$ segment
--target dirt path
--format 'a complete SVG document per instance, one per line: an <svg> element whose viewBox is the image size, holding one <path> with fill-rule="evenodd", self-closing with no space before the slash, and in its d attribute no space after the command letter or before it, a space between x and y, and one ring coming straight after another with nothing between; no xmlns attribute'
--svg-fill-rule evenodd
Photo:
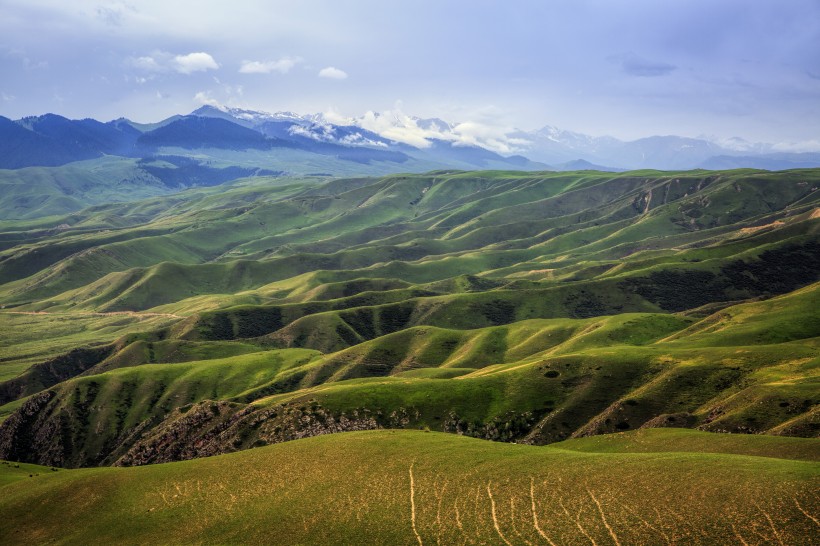
<svg viewBox="0 0 820 546"><path fill-rule="evenodd" d="M169 313L161 313L139 312L130 311L108 312L59 312L33 311L29 312L25 311L11 311L1 310L0 314L31 315L73 316L88 316L111 317L121 316L134 317L165 317L169 318L182 319L186 317Z"/></svg>
<svg viewBox="0 0 820 546"><path fill-rule="evenodd" d="M530 483L530 489L531 509L533 520L534 527L540 536L551 546L557 546L545 533L541 528L538 520L535 500L534 491L534 480L531 476Z"/></svg>
<svg viewBox="0 0 820 546"><path fill-rule="evenodd" d="M594 502L597 508L603 523L610 535L616 545L617 546L621 546L619 539L613 528L609 524L606 518L601 504L588 487L587 488L587 492Z"/></svg>
<svg viewBox="0 0 820 546"><path fill-rule="evenodd" d="M409 469L410 487L411 515L411 524L413 532L420 546L424 546L422 540L417 530L416 525L415 493L415 484L413 472L413 464L411 464Z"/></svg>
<svg viewBox="0 0 820 546"><path fill-rule="evenodd" d="M513 546L507 539L502 532L497 518L496 511L496 506L494 498L492 494L491 488L491 484L492 483L488 482L487 487L487 491L491 504L491 513L494 527L497 533L504 543L508 546Z"/></svg>

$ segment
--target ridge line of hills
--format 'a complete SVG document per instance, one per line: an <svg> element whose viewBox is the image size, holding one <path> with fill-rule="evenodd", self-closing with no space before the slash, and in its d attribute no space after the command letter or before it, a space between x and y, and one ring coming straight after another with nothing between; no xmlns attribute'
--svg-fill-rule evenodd
<svg viewBox="0 0 820 546"><path fill-rule="evenodd" d="M5 224L0 252L0 304L14 312L58 312L54 315L0 313L11 338L0 350L0 457L58 466L135 465L200 457L332 432L421 427L499 441L541 444L626 430L674 426L712 431L816 437L818 433L818 297L820 194L819 170L705 172L446 172L332 179L257 176L130 203L99 205L72 214Z"/></svg>

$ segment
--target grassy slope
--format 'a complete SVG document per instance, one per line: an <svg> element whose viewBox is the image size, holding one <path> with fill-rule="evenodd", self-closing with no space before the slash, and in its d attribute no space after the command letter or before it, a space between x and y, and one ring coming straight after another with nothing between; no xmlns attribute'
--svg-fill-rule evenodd
<svg viewBox="0 0 820 546"><path fill-rule="evenodd" d="M97 204L125 201L132 201L169 193L171 190L158 179L139 169L135 159L109 156L103 158L72 163L58 167L32 167L14 170L0 169L0 219L33 219L63 214Z"/></svg>
<svg viewBox="0 0 820 546"><path fill-rule="evenodd" d="M215 443L218 452L283 440L259 430L253 423L273 419L268 412L317 404L336 418L368 412L385 416L366 426L393 426L387 416L408 415L406 424L500 440L518 440L536 444L645 426L698 426L707 430L816 436L816 394L820 362L812 329L805 326L816 313L817 284L810 288L763 302L731 306L701 320L672 315L632 314L586 319L528 320L504 326L467 330L420 327L403 330L328 355L297 349L244 354L259 348L248 343L137 339L78 378L53 387L56 397L37 411L43 420L72 423L70 441L57 444L47 433L36 441L36 451L51 458L37 460L72 466L113 462L137 443L148 442L182 426L188 415L174 410L209 400L225 400L235 405L219 412L257 415L259 419L235 420L230 431ZM704 325L720 330L734 344L706 344L700 339ZM764 321L753 311L763 305L769 310ZM223 418L207 413L198 425ZM777 331L779 338L759 334ZM51 429L42 423L34 431Z"/></svg>
<svg viewBox="0 0 820 546"><path fill-rule="evenodd" d="M820 462L820 450L818 450L818 440L756 435L735 435L717 434L684 429L667 428L663 429L649 429L569 440L554 444L550 447L580 452L597 453L659 453L663 452L692 453L718 453L790 459Z"/></svg>
<svg viewBox="0 0 820 546"><path fill-rule="evenodd" d="M789 292L817 278L818 193L810 190L820 171L774 173L753 171L668 173L571 173L449 172L323 181L312 179L238 181L223 188L191 191L168 199L95 207L70 216L71 228L56 234L35 221L10 227L1 234L0 295L4 302L71 315L0 316L12 329L0 370L6 379L19 374L28 365L75 346L120 339L121 352L85 371L85 377L57 386L48 410L58 424L66 412L77 436L65 458L81 465L107 457L87 428L105 429L120 443L124 424L147 416L128 393L141 386L158 398L174 396L180 386L163 364L187 361L240 378L244 390L197 392L185 404L223 397L259 408L314 399L336 414L366 407L385 412L418 411L414 425L538 443L641 426L687 425L717 430L817 435L817 285L765 301L727 307L727 301ZM328 354L300 365L256 375L244 354L261 346L317 349ZM80 317L77 312L123 309L193 314L166 329L173 317ZM54 384L42 381L17 391L23 396ZM21 402L0 409L4 416ZM677 317L660 312L686 311Z"/></svg>
<svg viewBox="0 0 820 546"><path fill-rule="evenodd" d="M126 544L161 543L296 543L327 544L376 543L404 544L455 543L655 544L668 542L693 544L744 543L817 544L820 476L817 463L791 459L796 442L817 448L817 440L783 441L776 439L725 437L721 449L732 454L698 452L684 447L700 435L679 431L653 431L640 437L652 453L630 453L634 435L617 436L602 452L574 452L559 448L488 443L456 436L410 431L383 431L324 436L229 455L186 462L127 469L93 469L52 472L45 468L29 471L37 476L19 478L19 470L0 465L4 483L0 505L0 534L8 545L55 541L72 544L110 542ZM748 456L760 453L761 442L778 451L779 458Z"/></svg>
<svg viewBox="0 0 820 546"><path fill-rule="evenodd" d="M75 347L98 344L111 341L116 338L130 333L146 331L162 327L177 321L174 317L146 315L123 315L103 316L82 314L26 315L0 311L0 329L3 333L0 343L0 381L11 379L19 375L32 365L66 352Z"/></svg>
<svg viewBox="0 0 820 546"><path fill-rule="evenodd" d="M137 159L115 156L106 156L101 158L75 162L57 167L32 167L14 170L0 169L0 219L30 220L36 222L46 217L68 214L92 205L133 201L150 197L175 193L180 189L165 183L140 165ZM324 156L300 150L288 149L235 151L212 149L191 150L169 148L159 151L165 154L189 157L211 168L242 167L249 169L269 169L299 175L314 173L332 173L336 176L352 176L364 174L377 176L406 170L420 172L441 167L440 162L410 159L402 163L383 161L358 162L341 160L335 156ZM175 166L160 160L151 163L173 170ZM489 163L485 168L493 168L504 164ZM469 168L473 166L466 164L450 166Z"/></svg>
<svg viewBox="0 0 820 546"><path fill-rule="evenodd" d="M139 231L91 236L68 233L59 239L39 238L7 250L0 268L0 278L10 282L0 290L5 302L26 302L67 292L55 301L61 305L114 309L143 309L193 295L236 293L317 269L360 270L358 276L400 277L417 283L466 274L498 270L498 275L553 269L550 262L562 262L560 268L603 258L613 260L655 248L667 249L712 238L714 242L760 222L782 221L784 226L796 223L817 199L808 185L814 171L787 173L727 173L717 176L698 173L653 173L648 176L563 173L460 173L444 175L412 175L335 182L303 191L265 192L266 200L248 202L229 190L218 202L204 203L168 224L169 218L150 219ZM93 294L73 292L108 273L115 276L101 279ZM171 280L181 286L177 295L164 294L162 288ZM181 264L171 267L157 263L170 260ZM94 253L77 252L94 247Z"/></svg>
<svg viewBox="0 0 820 546"><path fill-rule="evenodd" d="M38 443L38 452L55 449L61 466L71 466L112 463L123 451L119 446L130 447L126 439L161 420L173 409L208 399L217 400L238 397L251 388L268 382L278 374L292 367L302 365L318 355L315 351L293 350L269 351L225 358L169 364L156 364L123 368L96 375L84 376L67 381L54 388L58 394L53 403L42 413L43 417L53 416L55 422L70 423L62 442L48 434L38 436L34 441Z"/></svg>

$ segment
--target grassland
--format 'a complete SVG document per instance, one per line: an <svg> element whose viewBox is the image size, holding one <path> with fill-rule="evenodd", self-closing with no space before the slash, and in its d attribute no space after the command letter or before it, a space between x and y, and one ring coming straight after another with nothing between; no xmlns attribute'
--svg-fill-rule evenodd
<svg viewBox="0 0 820 546"><path fill-rule="evenodd" d="M652 431L614 435L596 443L587 440L542 447L490 443L458 436L414 431L375 431L323 436L196 461L123 469L50 470L46 467L0 465L3 501L0 505L0 533L7 545L37 542L142 544L147 543L197 544L201 543L410 544L579 544L748 543L816 544L819 538L817 440L726 436L712 453L700 452L704 433L676 430ZM634 442L639 441L647 453L634 452Z"/></svg>
<svg viewBox="0 0 820 546"><path fill-rule="evenodd" d="M28 314L8 312L0 312L0 328L3 332L3 336L0 340L0 382L9 380L18 376L34 364L45 361L78 347L106 343L119 336L160 328L177 321L174 317L165 315L141 314L118 314L106 315L91 313Z"/></svg>
<svg viewBox="0 0 820 546"><path fill-rule="evenodd" d="M818 436L818 241L817 171L765 172L744 170L725 172L545 173L440 171L428 174L330 180L258 177L129 204L99 205L67 216L6 224L0 256L0 319L8 333L0 349L1 453L32 462L73 466L119 463L139 464L222 453L328 431L386 427L424 427L489 439L540 444L643 427L686 426L704 430ZM56 426L65 432L57 438L47 433Z"/></svg>
<svg viewBox="0 0 820 546"><path fill-rule="evenodd" d="M0 456L13 462L0 465L0 534L3 543L58 542L504 543L605 544L818 543L818 443L820 421L820 170L735 172L542 173L441 171L376 178L258 177L127 203L103 203L62 215L44 216L48 203L0 224Z"/></svg>

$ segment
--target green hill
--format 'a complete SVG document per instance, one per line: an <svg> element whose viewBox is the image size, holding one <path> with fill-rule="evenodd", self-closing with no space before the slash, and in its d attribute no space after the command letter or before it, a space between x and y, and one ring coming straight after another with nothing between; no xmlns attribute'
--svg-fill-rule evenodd
<svg viewBox="0 0 820 546"><path fill-rule="evenodd" d="M668 314L625 314L585 319L540 319L469 330L411 326L328 354L302 349L272 349L280 340L262 337L237 341L190 341L167 338L168 334L130 335L83 358L77 355L64 366L83 364L78 378L57 377L47 389L27 401L0 426L0 456L52 465L143 464L222 453L327 432L376 428L423 427L495 440L541 444L577 437L648 427L687 426L713 431L818 436L816 397L820 359L816 349L817 285L762 302L728 306L702 319ZM31 394L44 387L42 375L28 373L6 383ZM728 343L710 343L705 329L721 331ZM327 331L317 326L309 345L323 345L319 338ZM66 431L59 437L49 433L56 427Z"/></svg>
<svg viewBox="0 0 820 546"><path fill-rule="evenodd" d="M0 222L0 460L0 543L276 543L819 544L818 449L820 425L820 171L569 172L447 171L368 178L254 177L120 204L114 187L90 208L44 217L62 206L47 197L57 175L73 168L69 164L46 173L22 172L47 199L29 219ZM0 205L13 208L27 197L19 183ZM134 169L99 159L100 168Z"/></svg>
<svg viewBox="0 0 820 546"><path fill-rule="evenodd" d="M0 319L7 334L0 346L0 456L52 465L144 464L218 454L328 432L377 428L422 427L487 439L541 444L627 430L673 426L715 431L815 437L819 434L817 387L820 253L817 170L539 173L435 171L430 173L342 179L257 177L130 203L102 204L62 217L4 223L0 241Z"/></svg>
<svg viewBox="0 0 820 546"><path fill-rule="evenodd" d="M703 443L704 434L672 430L612 436L601 449L575 441L546 448L483 442L452 435L407 431L362 432L318 437L213 458L130 469L57 470L5 463L1 465L0 535L8 545L36 542L141 544L148 543L193 544L197 543L424 544L441 543L574 544L751 543L817 544L818 535L818 464L806 460L807 449L817 456L817 440L723 436L711 454L685 448L690 442ZM632 448L637 440L647 454Z"/></svg>

